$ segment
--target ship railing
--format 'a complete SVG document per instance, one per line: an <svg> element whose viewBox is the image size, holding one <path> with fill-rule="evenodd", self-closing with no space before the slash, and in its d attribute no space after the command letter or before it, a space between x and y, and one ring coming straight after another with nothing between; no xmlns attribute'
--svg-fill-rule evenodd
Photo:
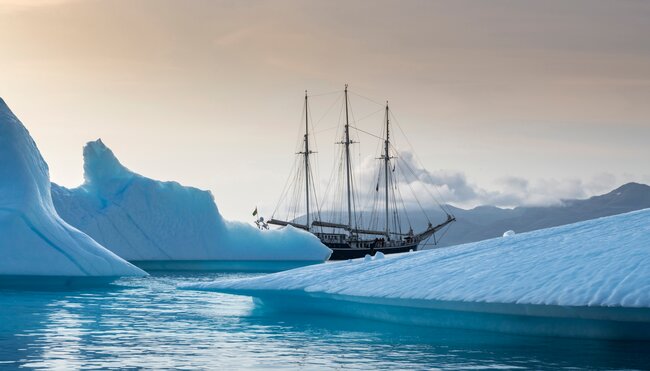
<svg viewBox="0 0 650 371"><path fill-rule="evenodd" d="M350 229L348 225L323 221L320 221L317 220L313 221L312 226L319 227L334 228L338 228L346 230Z"/></svg>
<svg viewBox="0 0 650 371"><path fill-rule="evenodd" d="M293 222L284 221L275 219L271 219L266 222L269 224L281 226L285 226L289 225L297 228L305 230L309 230L309 227L306 225Z"/></svg>
<svg viewBox="0 0 650 371"><path fill-rule="evenodd" d="M388 236L386 235L395 236L413 236L412 234L391 232L387 234L385 230L383 231L366 229L354 228L350 228L348 225L337 223L322 221L314 221L311 225L317 227L336 228L343 229L347 231L356 234L377 235Z"/></svg>

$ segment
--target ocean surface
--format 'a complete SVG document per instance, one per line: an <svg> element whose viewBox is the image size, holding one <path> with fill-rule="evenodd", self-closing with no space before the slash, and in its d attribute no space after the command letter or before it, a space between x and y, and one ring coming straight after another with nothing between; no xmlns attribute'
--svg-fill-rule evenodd
<svg viewBox="0 0 650 371"><path fill-rule="evenodd" d="M220 277L250 276L255 274L217 273L160 273L144 278L123 279L108 288L65 291L48 291L0 290L0 369L28 368L73 370L78 369L325 369L407 369L411 370L452 369L650 369L650 343L602 341L516 336L461 330L412 327L352 318L269 313L246 297L175 289L178 283L205 282Z"/></svg>

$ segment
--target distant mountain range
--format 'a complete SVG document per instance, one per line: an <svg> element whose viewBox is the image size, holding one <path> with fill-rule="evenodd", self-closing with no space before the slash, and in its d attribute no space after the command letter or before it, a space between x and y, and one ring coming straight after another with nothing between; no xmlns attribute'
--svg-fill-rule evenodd
<svg viewBox="0 0 650 371"><path fill-rule="evenodd" d="M637 183L628 183L608 193L582 200L565 200L562 205L542 207L519 207L512 209L504 209L492 206L482 206L467 210L449 206L457 220L439 242L438 246L446 246L472 242L502 236L505 231L512 230L519 233L566 224L643 209L650 208L650 186ZM439 211L437 215L443 216Z"/></svg>
<svg viewBox="0 0 650 371"><path fill-rule="evenodd" d="M447 229L440 232L435 236L439 239L436 246L441 247L473 242L502 236L505 231L512 230L516 233L520 233L572 223L607 216L619 214L641 209L650 208L650 186L637 183L628 183L608 193L581 200L564 200L562 205L539 207L519 207L512 209L506 209L493 206L481 206L467 210L448 205L445 206L453 213L457 220ZM409 213L410 223L416 232L425 229L428 222L421 211L415 210ZM434 225L444 220L446 216L442 210L438 209L425 210ZM333 219L330 213L320 213L323 220ZM361 213L362 220L369 220L371 216L367 213ZM429 248L433 247L433 238L425 245L420 247ZM377 225L383 225L383 219L380 214ZM304 216L295 220L304 223ZM403 224L403 230L408 230L408 225Z"/></svg>

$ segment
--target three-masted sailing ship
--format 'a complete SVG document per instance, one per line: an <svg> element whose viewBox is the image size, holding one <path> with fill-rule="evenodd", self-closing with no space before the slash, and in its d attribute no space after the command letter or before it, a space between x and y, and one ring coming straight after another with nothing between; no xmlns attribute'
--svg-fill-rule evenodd
<svg viewBox="0 0 650 371"><path fill-rule="evenodd" d="M399 188L399 181L395 179L396 150L391 143L391 112L387 102L385 106L385 116L382 125L383 137L375 136L383 141L380 156L381 164L374 190L375 205L370 213L371 225L363 225L363 210L358 210L355 199L354 178L351 154L351 145L357 143L351 139L350 130L354 129L373 135L351 125L348 88L345 84L344 96L345 120L342 140L336 144L342 144L340 173L344 176L342 204L344 210L321 210L322 206L312 200L315 196L315 188L312 174L310 157L315 153L310 146L308 95L305 91L304 106L305 131L301 148L297 154L301 156L297 168L302 176L293 179L304 184L304 189L302 185L293 184L295 190L303 189L295 194L304 192L300 204L304 200L304 214L297 217L281 219L275 218L275 213L266 223L279 226L291 226L311 232L333 251L330 260L340 260L363 257L367 254L373 255L377 252L388 254L412 251L417 250L423 242L435 237L435 235L456 220L452 213L436 201L446 218L434 225L427 216L427 224L415 233L407 217L408 229L400 215L400 211L407 212L404 202L397 202L401 195ZM381 223L381 211L383 211L383 227ZM340 217L336 220L334 216L338 211ZM342 195L337 198L342 201ZM311 207L316 205L316 211Z"/></svg>

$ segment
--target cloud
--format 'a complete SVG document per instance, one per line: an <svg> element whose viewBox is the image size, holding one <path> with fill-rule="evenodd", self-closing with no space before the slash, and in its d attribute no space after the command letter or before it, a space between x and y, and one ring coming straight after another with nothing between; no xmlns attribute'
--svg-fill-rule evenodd
<svg viewBox="0 0 650 371"><path fill-rule="evenodd" d="M562 204L563 200L574 199L582 199L607 192L611 190L617 185L615 176L608 173L603 173L593 177L589 180L585 181L577 178L559 179L538 179L531 181L518 177L509 177L498 179L497 183L500 187L499 191L492 194L493 196L484 201L499 206L540 206L557 205Z"/></svg>
<svg viewBox="0 0 650 371"><path fill-rule="evenodd" d="M459 207L469 208L481 205L491 205L500 207L539 206L561 205L564 200L575 199L582 199L611 191L617 184L617 179L614 175L607 173L599 174L586 181L578 178L554 179L537 179L531 180L515 176L506 177L495 180L495 189L487 189L469 181L466 175L462 171L443 170L428 171L419 165L419 161L409 152L401 152L396 162L395 173L399 183L405 204L416 204L416 199L423 203L428 197L435 197L438 202L452 204ZM377 183L381 189L384 180L375 159L368 157L360 165L360 182L364 184L368 183L372 184ZM370 197L361 195L362 199L367 201Z"/></svg>

